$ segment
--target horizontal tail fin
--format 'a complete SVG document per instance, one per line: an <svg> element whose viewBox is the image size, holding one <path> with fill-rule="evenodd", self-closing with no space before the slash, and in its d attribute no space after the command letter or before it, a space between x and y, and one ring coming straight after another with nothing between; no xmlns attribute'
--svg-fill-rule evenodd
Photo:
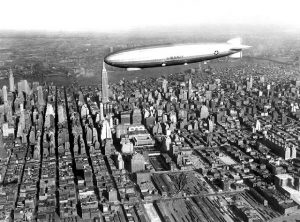
<svg viewBox="0 0 300 222"><path fill-rule="evenodd" d="M242 58L242 51L235 53L229 56L231 58Z"/></svg>

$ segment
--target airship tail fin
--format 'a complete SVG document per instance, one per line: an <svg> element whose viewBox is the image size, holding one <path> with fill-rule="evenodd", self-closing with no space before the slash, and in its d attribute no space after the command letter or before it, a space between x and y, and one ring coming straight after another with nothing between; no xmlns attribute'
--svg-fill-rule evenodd
<svg viewBox="0 0 300 222"><path fill-rule="evenodd" d="M242 40L239 36L238 38L234 38L227 41L227 43L231 45L230 49L234 51L238 51L237 52L229 56L231 58L242 58L242 51L243 49L247 49L251 47L252 46L244 45L242 44Z"/></svg>
<svg viewBox="0 0 300 222"><path fill-rule="evenodd" d="M228 44L237 45L241 45L242 43L242 39L239 37L235 38L234 38L227 41Z"/></svg>
<svg viewBox="0 0 300 222"><path fill-rule="evenodd" d="M231 58L242 58L242 51L235 53L229 56Z"/></svg>

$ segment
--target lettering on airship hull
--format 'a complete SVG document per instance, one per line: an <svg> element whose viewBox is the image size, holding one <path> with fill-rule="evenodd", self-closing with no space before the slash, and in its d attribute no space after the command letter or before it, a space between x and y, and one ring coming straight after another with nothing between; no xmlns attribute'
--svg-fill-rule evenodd
<svg viewBox="0 0 300 222"><path fill-rule="evenodd" d="M172 57L167 57L166 59L167 61L170 60L182 59L184 56L170 56Z"/></svg>

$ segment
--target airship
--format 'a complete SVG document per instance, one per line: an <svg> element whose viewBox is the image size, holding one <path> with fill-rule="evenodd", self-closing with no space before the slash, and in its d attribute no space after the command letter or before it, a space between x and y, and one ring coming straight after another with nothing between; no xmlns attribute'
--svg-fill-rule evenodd
<svg viewBox="0 0 300 222"><path fill-rule="evenodd" d="M137 70L145 68L156 67L160 67L176 65L186 65L191 63L195 63L205 61L227 56L235 58L242 58L242 50L252 47L247 45L243 45L241 42L241 38L235 38L230 40L225 43L199 43L177 44L173 44L150 46L146 46L123 50L111 53L104 58L105 63L112 66L122 68L127 68L127 70Z"/></svg>

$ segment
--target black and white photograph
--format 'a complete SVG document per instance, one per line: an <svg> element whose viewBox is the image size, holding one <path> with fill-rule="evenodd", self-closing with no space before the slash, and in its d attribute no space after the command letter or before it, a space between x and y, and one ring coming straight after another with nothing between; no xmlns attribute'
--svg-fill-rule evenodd
<svg viewBox="0 0 300 222"><path fill-rule="evenodd" d="M0 222L300 222L300 0L0 0Z"/></svg>

